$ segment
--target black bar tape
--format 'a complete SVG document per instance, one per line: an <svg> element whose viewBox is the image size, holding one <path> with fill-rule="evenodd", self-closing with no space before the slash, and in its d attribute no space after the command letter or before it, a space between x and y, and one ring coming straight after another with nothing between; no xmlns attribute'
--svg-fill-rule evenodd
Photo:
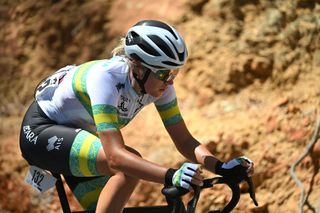
<svg viewBox="0 0 320 213"><path fill-rule="evenodd" d="M177 170L175 169L169 168L166 173L165 178L165 184L166 186L170 186L174 185L172 183L172 181L174 174Z"/></svg>
<svg viewBox="0 0 320 213"><path fill-rule="evenodd" d="M215 173L221 175L222 175L221 170L223 163L224 162L222 162L219 160L218 160L215 165Z"/></svg>

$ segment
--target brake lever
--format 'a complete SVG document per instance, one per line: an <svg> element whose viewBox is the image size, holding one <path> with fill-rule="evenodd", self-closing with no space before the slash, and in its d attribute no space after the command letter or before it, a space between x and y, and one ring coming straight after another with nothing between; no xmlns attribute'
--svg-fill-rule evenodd
<svg viewBox="0 0 320 213"><path fill-rule="evenodd" d="M204 180L204 186L201 188L207 188L212 186L216 184L223 183L227 183L232 190L233 187L234 191L233 193L236 192L238 184L237 184L230 182L229 182L225 179L221 177L217 177L213 178ZM248 177L245 177L244 181L246 181L249 187L248 191L250 196L250 197L255 205L256 206L258 206L258 204L255 193L255 189L254 184L252 180L252 178L247 176ZM240 194L240 191L239 192Z"/></svg>
<svg viewBox="0 0 320 213"><path fill-rule="evenodd" d="M256 199L255 192L255 188L251 177L246 177L245 180L248 184L249 188L248 190L251 198L253 202L255 205L256 206L258 206L258 203Z"/></svg>

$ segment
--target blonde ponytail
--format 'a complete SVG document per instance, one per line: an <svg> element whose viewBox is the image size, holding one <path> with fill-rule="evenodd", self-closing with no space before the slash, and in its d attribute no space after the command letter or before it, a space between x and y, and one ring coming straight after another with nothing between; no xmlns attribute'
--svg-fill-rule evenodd
<svg viewBox="0 0 320 213"><path fill-rule="evenodd" d="M125 46L125 38L121 38L119 43L118 46L117 46L113 49L111 53L112 53L113 56L125 55L124 44Z"/></svg>

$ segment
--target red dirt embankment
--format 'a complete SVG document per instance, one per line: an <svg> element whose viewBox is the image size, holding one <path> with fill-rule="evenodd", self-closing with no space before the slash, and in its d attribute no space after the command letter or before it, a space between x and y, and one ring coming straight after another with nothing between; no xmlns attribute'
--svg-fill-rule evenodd
<svg viewBox="0 0 320 213"><path fill-rule="evenodd" d="M39 195L23 183L27 165L20 155L18 144L18 132L23 114L32 99L33 90L38 81L49 73L67 64L78 64L88 60L109 57L112 49L129 26L143 18L163 19L176 26L185 38L189 51L189 60L182 69L175 83L182 114L192 134L202 142L207 144L210 150L223 161L241 155L248 155L255 163L256 173L254 177L258 201L261 207L255 208L247 193L243 194L235 212L275 212L284 213L298 212L299 190L289 173L290 166L302 154L314 131L316 118L319 114L320 98L320 2L315 0L274 1L254 0L243 1L233 0L220 0L173 1L166 0L150 2L133 0L107 1L94 0L90 1L41 1L29 0L23 1L3 0L0 9L0 55L0 134L2 139L0 143L0 212L27 212L59 212L59 204L54 191ZM154 108L150 106L143 110L131 124L122 130L127 144L135 147L145 158L174 168L181 164L184 160L171 143ZM297 167L297 174L303 183L308 197L304 212L319 211L320 183L319 166L320 146L318 141L312 151ZM142 182L130 200L129 205L159 204L165 202L160 194L161 185ZM204 192L199 203L199 212L206 212L214 207L219 207L226 203L228 196L228 191L220 186ZM79 208L76 202L72 200L72 208ZM241 190L247 191L244 185Z"/></svg>

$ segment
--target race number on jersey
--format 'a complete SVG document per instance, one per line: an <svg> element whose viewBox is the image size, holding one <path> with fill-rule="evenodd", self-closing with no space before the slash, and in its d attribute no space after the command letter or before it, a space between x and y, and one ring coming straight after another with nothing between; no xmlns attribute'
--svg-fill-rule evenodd
<svg viewBox="0 0 320 213"><path fill-rule="evenodd" d="M37 100L40 100L49 96L51 97L53 93L68 71L75 67L74 65L69 65L60 69L51 75L47 78L37 87L35 96Z"/></svg>

